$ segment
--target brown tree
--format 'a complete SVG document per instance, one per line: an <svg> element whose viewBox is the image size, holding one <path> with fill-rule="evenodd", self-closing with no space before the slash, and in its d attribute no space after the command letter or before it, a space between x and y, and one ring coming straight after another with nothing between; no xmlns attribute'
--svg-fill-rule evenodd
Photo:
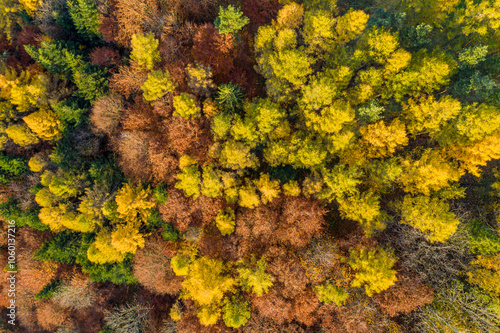
<svg viewBox="0 0 500 333"><path fill-rule="evenodd" d="M140 248L135 254L133 262L133 272L139 283L149 290L154 293L175 295L181 290L183 278L175 275L170 265L170 259L175 255L176 247L174 243L168 242L161 238L156 232L146 240L146 244L144 248Z"/></svg>
<svg viewBox="0 0 500 333"><path fill-rule="evenodd" d="M386 314L392 317L396 316L401 313L407 313L413 311L419 307L432 302L434 290L430 287L421 283L421 282L416 279L400 275L397 282L392 286L374 296L381 310Z"/></svg>
<svg viewBox="0 0 500 333"><path fill-rule="evenodd" d="M271 319L280 325L281 325L292 320L292 303L288 300L282 297L279 292L279 287L273 287L265 294L261 296L253 296L251 304L253 309L257 311L262 316Z"/></svg>
<svg viewBox="0 0 500 333"><path fill-rule="evenodd" d="M204 65L212 68L214 76L214 81L221 84L224 80L234 68L234 59L235 55L234 38L231 34L220 34L213 24L209 23L209 24L200 25L197 29L194 39L194 43L192 51L195 59Z"/></svg>
<svg viewBox="0 0 500 333"><path fill-rule="evenodd" d="M92 64L102 67L108 67L108 70L112 72L114 68L121 64L121 61L119 52L111 47L106 46L104 47L99 47L93 50L90 55L90 59Z"/></svg>
<svg viewBox="0 0 500 333"><path fill-rule="evenodd" d="M70 316L69 312L62 307L53 302L49 301L44 301L37 306L36 313L36 317L39 325L44 329L50 331L54 331L63 324L68 322Z"/></svg>
<svg viewBox="0 0 500 333"><path fill-rule="evenodd" d="M73 275L69 281L65 281L54 295L52 300L63 308L71 310L80 310L94 306L97 299L97 287L95 282L89 281L87 274L78 273Z"/></svg>
<svg viewBox="0 0 500 333"><path fill-rule="evenodd" d="M319 201L307 198L286 197L283 203L281 216L278 221L279 221L278 227L274 235L279 242L295 248L302 248L306 246L313 236L320 234L323 229L325 223L323 215L327 212Z"/></svg>
<svg viewBox="0 0 500 333"><path fill-rule="evenodd" d="M117 127L120 121L122 113L124 109L124 104L122 96L114 94L110 94L99 98L99 99L94 102L90 116L90 120L91 120L94 131L105 134L110 135Z"/></svg>
<svg viewBox="0 0 500 333"><path fill-rule="evenodd" d="M198 227L202 227L212 223L220 210L224 208L223 200L218 198L211 198L201 195L195 200L185 197L182 191L172 187L167 190L169 196L167 202L163 205L159 205L159 210L162 215L163 220L172 223L172 225L182 232L186 232L189 226Z"/></svg>
<svg viewBox="0 0 500 333"><path fill-rule="evenodd" d="M133 93L140 91L141 87L147 79L148 74L147 70L143 69L139 67L131 66L123 66L119 68L118 72L112 75L110 79L110 86L111 90L119 94L124 95L126 99Z"/></svg>
<svg viewBox="0 0 500 333"><path fill-rule="evenodd" d="M169 145L172 149L179 157L186 154L196 158L201 163L207 160L207 152L208 148L212 142L212 137L209 128L209 123L203 118L198 118L190 120L182 117L173 117L164 121L165 130L169 141Z"/></svg>
<svg viewBox="0 0 500 333"><path fill-rule="evenodd" d="M126 176L134 181L145 181L150 182L152 179L151 165L149 161L149 154L148 150L149 140L149 135L147 132L139 131L123 131L117 137L113 138L112 144L115 151L119 154L118 163L119 165Z"/></svg>

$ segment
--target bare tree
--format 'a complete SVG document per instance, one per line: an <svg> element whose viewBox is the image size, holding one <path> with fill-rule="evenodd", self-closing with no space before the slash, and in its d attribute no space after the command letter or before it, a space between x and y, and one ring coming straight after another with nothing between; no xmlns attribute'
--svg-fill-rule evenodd
<svg viewBox="0 0 500 333"><path fill-rule="evenodd" d="M150 317L150 308L136 302L132 302L131 304L124 305L112 311L107 313L104 319L107 327L114 333L144 333L148 332L148 324Z"/></svg>

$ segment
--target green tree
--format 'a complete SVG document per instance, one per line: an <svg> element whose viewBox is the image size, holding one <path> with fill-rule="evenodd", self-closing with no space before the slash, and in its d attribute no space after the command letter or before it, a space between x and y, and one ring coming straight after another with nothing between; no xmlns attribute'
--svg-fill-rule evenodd
<svg viewBox="0 0 500 333"><path fill-rule="evenodd" d="M246 25L249 23L249 19L245 16L243 14L239 8L229 5L227 8L219 7L219 13L214 23L215 27L219 30L219 33L224 34L235 33L239 31Z"/></svg>
<svg viewBox="0 0 500 333"><path fill-rule="evenodd" d="M226 326L233 328L238 328L246 324L251 315L251 310L249 304L249 302L244 300L241 296L234 296L229 300L227 301L223 308L223 319Z"/></svg>
<svg viewBox="0 0 500 333"><path fill-rule="evenodd" d="M242 107L242 101L244 97L243 89L239 85L230 83L228 84L223 84L218 87L216 101L217 103L224 111L232 113L238 110Z"/></svg>
<svg viewBox="0 0 500 333"><path fill-rule="evenodd" d="M95 3L87 0L72 0L67 2L68 11L78 32L83 36L91 40L100 37L99 27L100 25L99 16L99 12Z"/></svg>

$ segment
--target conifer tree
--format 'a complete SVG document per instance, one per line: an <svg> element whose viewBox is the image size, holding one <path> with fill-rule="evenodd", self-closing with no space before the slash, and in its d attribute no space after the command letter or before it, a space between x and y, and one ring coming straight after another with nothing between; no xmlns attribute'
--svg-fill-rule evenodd
<svg viewBox="0 0 500 333"><path fill-rule="evenodd" d="M243 14L239 8L229 5L227 8L219 7L219 13L217 18L214 23L215 27L218 29L221 34L235 33L239 31L246 25L249 23L249 19L245 16Z"/></svg>
<svg viewBox="0 0 500 333"><path fill-rule="evenodd" d="M67 3L69 13L72 19L75 26L80 34L89 39L97 38L100 36L99 27L99 13L95 4L87 0L72 0Z"/></svg>

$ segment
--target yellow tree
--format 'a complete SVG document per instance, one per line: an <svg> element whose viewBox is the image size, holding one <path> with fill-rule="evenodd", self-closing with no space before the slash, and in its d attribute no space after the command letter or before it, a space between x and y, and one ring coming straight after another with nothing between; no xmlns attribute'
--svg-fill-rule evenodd
<svg viewBox="0 0 500 333"><path fill-rule="evenodd" d="M359 222L363 228L367 236L371 237L374 231L384 229L385 225L383 222L382 215L380 208L379 196L371 192L365 192L361 194L359 193L344 199L336 199L339 203L339 210L344 218Z"/></svg>
<svg viewBox="0 0 500 333"><path fill-rule="evenodd" d="M387 126L383 120L359 129L362 137L359 143L362 148L360 148L368 159L377 158L391 157L397 149L408 144L408 139L406 135L405 125L397 119L395 119Z"/></svg>
<svg viewBox="0 0 500 333"><path fill-rule="evenodd" d="M145 222L147 218L151 213L151 210L154 206L154 202L149 199L151 192L150 188L143 188L142 183L134 186L127 183L117 192L115 199L117 206L117 211L120 218L126 221L132 221Z"/></svg>
<svg viewBox="0 0 500 333"><path fill-rule="evenodd" d="M403 186L406 192L413 194L419 194L429 195L431 191L436 191L448 186L450 182L458 181L463 174L456 165L446 160L439 151L428 149L422 153L419 159L407 158L402 161L403 171L398 178L398 182Z"/></svg>
<svg viewBox="0 0 500 333"><path fill-rule="evenodd" d="M87 251L87 256L89 260L95 263L100 264L110 263L123 261L125 258L125 253L121 252L112 245L112 238L111 231L107 228L103 228L97 235L94 241L90 246Z"/></svg>
<svg viewBox="0 0 500 333"><path fill-rule="evenodd" d="M144 237L139 231L138 227L134 226L134 224L130 222L118 225L116 229L112 232L111 237L111 245L121 253L135 253L138 247L144 247L145 243Z"/></svg>
<svg viewBox="0 0 500 333"><path fill-rule="evenodd" d="M62 136L60 129L60 125L61 123L57 115L53 111L49 110L40 110L22 118L24 121L33 132L40 138L44 140L51 141L55 141L59 140Z"/></svg>
<svg viewBox="0 0 500 333"><path fill-rule="evenodd" d="M409 133L415 135L425 131L432 137L437 133L446 125L448 120L455 118L461 112L461 103L449 96L445 96L436 101L432 95L418 99L410 99L407 103L403 104L403 114Z"/></svg>
<svg viewBox="0 0 500 333"><path fill-rule="evenodd" d="M368 21L369 15L364 12L360 10L352 10L344 15L335 19L334 32L334 37L335 43L340 44L345 44L349 42L355 38L362 33L365 28Z"/></svg>
<svg viewBox="0 0 500 333"><path fill-rule="evenodd" d="M421 196L413 197L406 195L401 206L402 222L410 225L424 233L431 242L444 242L451 236L454 234L459 224L459 222L451 211L449 205L445 202L437 198L433 198L426 196Z"/></svg>
<svg viewBox="0 0 500 333"><path fill-rule="evenodd" d="M201 257L192 262L189 266L188 272L182 284L183 288L181 294L181 298L192 299L199 308L198 315L202 324L206 325L215 324L220 315L223 299L225 294L234 290L236 282L228 273L227 269L222 261L205 257Z"/></svg>
<svg viewBox="0 0 500 333"><path fill-rule="evenodd" d="M396 271L392 269L397 260L392 254L379 247L379 248L368 250L362 247L359 251L355 250L350 250L349 257L346 262L356 271L355 276L351 283L352 287L364 287L366 294L369 296L387 289L397 281Z"/></svg>
<svg viewBox="0 0 500 333"><path fill-rule="evenodd" d="M500 252L492 255L481 255L475 260L471 264L472 270L467 273L468 281L473 284L477 285L484 290L493 297L497 297L500 296Z"/></svg>
<svg viewBox="0 0 500 333"><path fill-rule="evenodd" d="M156 62L160 60L160 54L158 50L159 41L155 39L153 33L149 34L136 34L132 35L131 43L132 51L130 56L132 60L136 61L139 66L152 70Z"/></svg>
<svg viewBox="0 0 500 333"><path fill-rule="evenodd" d="M477 177L481 175L480 167L485 165L491 160L500 158L500 133L495 134L487 137L481 141L471 144L463 146L458 145L448 146L443 149L444 153L455 160L459 161L461 167Z"/></svg>

